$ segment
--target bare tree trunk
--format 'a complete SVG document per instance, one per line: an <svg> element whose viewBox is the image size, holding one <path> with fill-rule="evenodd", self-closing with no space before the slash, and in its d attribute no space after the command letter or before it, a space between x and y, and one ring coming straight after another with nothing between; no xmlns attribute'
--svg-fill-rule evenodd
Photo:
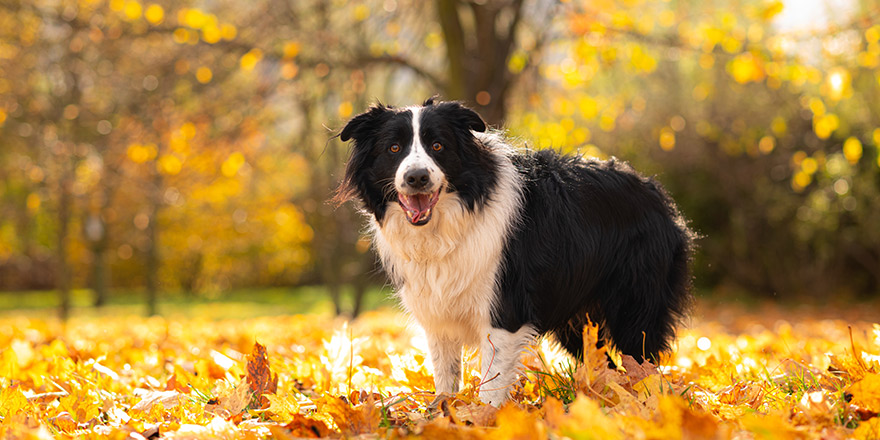
<svg viewBox="0 0 880 440"><path fill-rule="evenodd" d="M352 318L358 317L362 310L364 297L367 290L368 284L367 276L363 273L361 276L355 277L353 284L354 291L353 294L353 299Z"/></svg>
<svg viewBox="0 0 880 440"><path fill-rule="evenodd" d="M103 307L106 303L108 294L108 270L106 262L106 244L97 244L92 248L93 260L93 306L97 308Z"/></svg>
<svg viewBox="0 0 880 440"><path fill-rule="evenodd" d="M162 177L158 170L156 170L153 179L150 198L151 210L147 231L148 235L148 247L146 251L146 312L147 316L158 315L157 303L158 297L158 275L160 262L159 247L159 231L158 220L161 207L161 199Z"/></svg>
<svg viewBox="0 0 880 440"><path fill-rule="evenodd" d="M505 2L467 3L474 26L464 27L461 15L465 10L465 4L459 0L437 0L436 7L447 50L447 80L444 92L448 98L475 103L475 107L489 124L499 126L503 123L507 113L506 98L515 78L508 68L508 61L515 45L516 32L521 22L523 10L523 0Z"/></svg>
<svg viewBox="0 0 880 440"><path fill-rule="evenodd" d="M59 183L59 187L60 193L58 209L58 225L56 249L57 286L60 300L59 316L62 321L66 321L70 315L71 307L71 276L70 269L67 258L72 199L70 176L65 169L64 174Z"/></svg>
<svg viewBox="0 0 880 440"><path fill-rule="evenodd" d="M99 308L106 304L107 296L107 273L106 252L108 245L108 241L106 235L106 227L103 219L99 215L91 214L84 217L83 224L83 234L88 242L91 244L90 249L92 256L92 274L93 306Z"/></svg>

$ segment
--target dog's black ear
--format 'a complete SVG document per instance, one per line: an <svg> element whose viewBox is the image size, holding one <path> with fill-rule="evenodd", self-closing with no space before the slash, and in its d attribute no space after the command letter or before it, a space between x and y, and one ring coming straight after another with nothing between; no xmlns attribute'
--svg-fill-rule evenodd
<svg viewBox="0 0 880 440"><path fill-rule="evenodd" d="M433 95L425 100L422 105L425 106L432 106L434 105L437 100L438 102L440 98L439 95Z"/></svg>
<svg viewBox="0 0 880 440"><path fill-rule="evenodd" d="M473 131L480 132L485 132L487 128L487 125L480 115L475 111L462 105L461 103L452 101L454 102L444 102L437 105L438 110L445 112L454 119Z"/></svg>
<svg viewBox="0 0 880 440"><path fill-rule="evenodd" d="M387 107L378 102L377 104L371 107L365 112L356 116L350 120L342 130L339 135L340 140L346 142L353 138L356 139L362 138L364 134L373 131L381 116L389 112L390 107Z"/></svg>

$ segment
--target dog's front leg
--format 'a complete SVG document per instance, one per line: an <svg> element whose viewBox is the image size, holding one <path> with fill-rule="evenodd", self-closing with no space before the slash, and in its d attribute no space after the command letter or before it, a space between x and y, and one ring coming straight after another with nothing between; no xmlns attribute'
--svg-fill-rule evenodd
<svg viewBox="0 0 880 440"><path fill-rule="evenodd" d="M442 394L452 395L458 392L461 375L461 353L462 345L460 342L446 338L428 335L429 349L434 371L434 378L436 393L438 396Z"/></svg>
<svg viewBox="0 0 880 440"><path fill-rule="evenodd" d="M499 328L492 328L482 342L481 347L481 369L482 377L479 395L481 401L499 407L508 400L511 386L515 381L519 372L522 351L534 340L535 334L534 329L528 326L523 326L515 334Z"/></svg>

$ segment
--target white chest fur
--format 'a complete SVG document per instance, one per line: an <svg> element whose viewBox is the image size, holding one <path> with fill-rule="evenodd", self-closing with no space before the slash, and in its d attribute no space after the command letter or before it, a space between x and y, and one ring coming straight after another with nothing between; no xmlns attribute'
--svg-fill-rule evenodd
<svg viewBox="0 0 880 440"><path fill-rule="evenodd" d="M392 279L405 309L413 316L429 335L477 347L491 326L491 311L497 296L496 279L508 233L518 215L521 204L521 183L514 167L505 156L499 175L498 183L485 207L469 212L454 193L442 193L431 222L423 226L412 226L399 206L389 206L383 225L373 220L372 225L375 244L384 266Z"/></svg>

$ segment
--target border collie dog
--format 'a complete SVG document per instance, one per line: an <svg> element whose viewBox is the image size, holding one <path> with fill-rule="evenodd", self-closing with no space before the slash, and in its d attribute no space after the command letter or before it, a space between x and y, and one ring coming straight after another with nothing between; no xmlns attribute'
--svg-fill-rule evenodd
<svg viewBox="0 0 880 440"><path fill-rule="evenodd" d="M688 306L690 279L688 267L692 235L674 203L657 182L641 176L620 160L598 161L546 151L516 151L497 133L489 133L480 115L457 102L435 102L430 98L422 106L395 108L378 104L350 120L339 134L341 141L355 140L336 200L358 199L369 220L374 245L405 309L426 331L437 394L459 391L462 345L481 348L482 382L480 400L498 406L505 402L518 373L521 352L540 334L551 333L575 358L583 355L582 329L588 317L601 325L602 337L636 359L651 358L669 349L676 325Z"/></svg>

